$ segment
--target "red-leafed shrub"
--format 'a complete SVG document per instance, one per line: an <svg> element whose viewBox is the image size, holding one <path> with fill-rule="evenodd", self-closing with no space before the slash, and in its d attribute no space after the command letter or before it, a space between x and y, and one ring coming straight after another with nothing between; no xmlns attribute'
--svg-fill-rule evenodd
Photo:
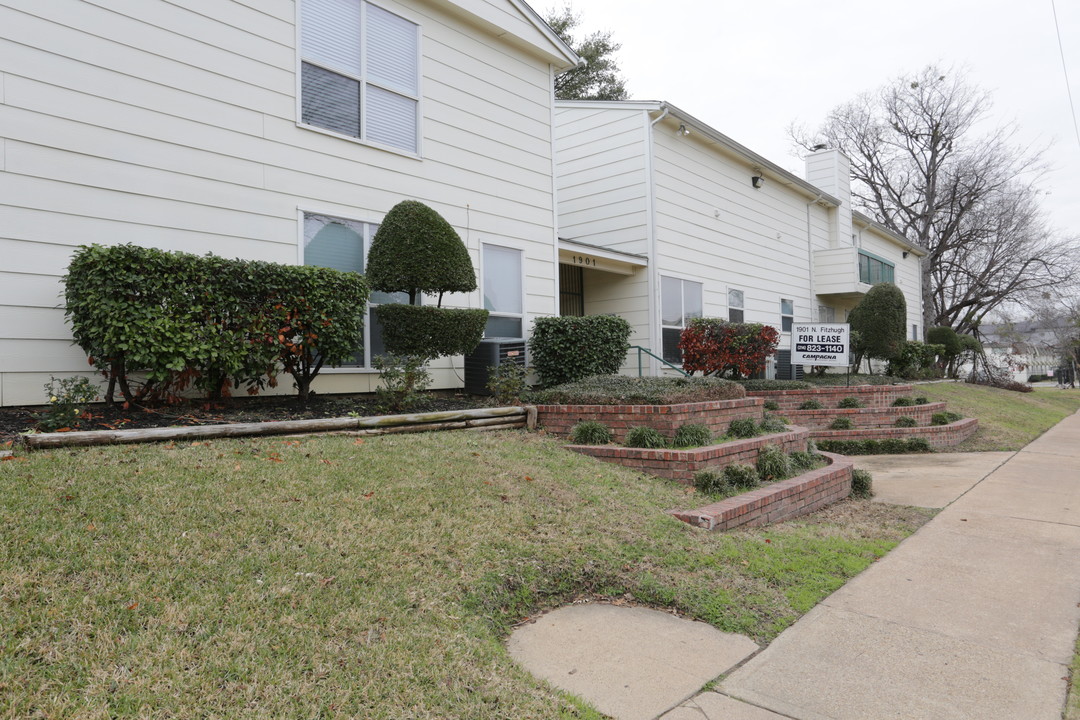
<svg viewBox="0 0 1080 720"><path fill-rule="evenodd" d="M728 376L733 378L748 377L764 370L767 359L776 353L779 335L776 329L768 325L749 323L734 323L712 318L698 318L691 320L690 326L683 330L679 346L682 351L683 369L692 374L699 372L707 376Z"/></svg>

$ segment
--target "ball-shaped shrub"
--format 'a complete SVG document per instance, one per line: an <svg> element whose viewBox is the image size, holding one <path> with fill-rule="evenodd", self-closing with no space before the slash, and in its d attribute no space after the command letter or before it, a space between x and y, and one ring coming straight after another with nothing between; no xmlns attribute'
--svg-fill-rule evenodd
<svg viewBox="0 0 1080 720"><path fill-rule="evenodd" d="M749 489L757 487L761 484L761 479L757 471L753 466L742 464L732 464L724 468L723 477L727 484L733 488L740 489Z"/></svg>
<svg viewBox="0 0 1080 720"><path fill-rule="evenodd" d="M852 488L851 493L852 497L865 499L873 496L872 481L872 476L869 471L861 469L854 469L852 475Z"/></svg>
<svg viewBox="0 0 1080 720"><path fill-rule="evenodd" d="M653 428L644 426L638 426L630 429L626 434L624 444L626 447L650 449L661 449L667 447L668 444L666 439L660 432Z"/></svg>
<svg viewBox="0 0 1080 720"><path fill-rule="evenodd" d="M903 396L897 398L893 401L892 406L897 407L907 407L914 406L916 403L914 398L909 396Z"/></svg>
<svg viewBox="0 0 1080 720"><path fill-rule="evenodd" d="M755 422L749 418L739 418L731 421L728 428L727 434L736 438L750 438L754 437L758 434Z"/></svg>
<svg viewBox="0 0 1080 720"><path fill-rule="evenodd" d="M930 400L924 396L919 396L915 398L915 405L922 405L929 404Z"/></svg>
<svg viewBox="0 0 1080 720"><path fill-rule="evenodd" d="M851 419L846 417L836 417L828 426L828 430L850 430L853 426Z"/></svg>
<svg viewBox="0 0 1080 720"><path fill-rule="evenodd" d="M701 424L687 424L678 428L672 440L672 447L679 448L688 448L705 446L711 444L712 440L712 434L708 426Z"/></svg>
<svg viewBox="0 0 1080 720"><path fill-rule="evenodd" d="M862 408L864 407L864 403L855 397L845 397L839 401L837 407L840 409L849 409Z"/></svg>
<svg viewBox="0 0 1080 720"><path fill-rule="evenodd" d="M763 481L770 482L784 479L790 476L792 472L791 460L779 445L767 445L759 451L756 464L758 474Z"/></svg>
<svg viewBox="0 0 1080 720"><path fill-rule="evenodd" d="M819 410L824 408L821 402L815 399L808 399L799 405L799 410Z"/></svg>
<svg viewBox="0 0 1080 720"><path fill-rule="evenodd" d="M775 433L787 431L787 425L784 418L774 415L766 414L758 425L758 430L762 433Z"/></svg>
<svg viewBox="0 0 1080 720"><path fill-rule="evenodd" d="M696 473L693 480L695 489L703 493L711 495L719 495L728 493L733 488L728 482L723 471L718 470L711 468L707 468Z"/></svg>
<svg viewBox="0 0 1080 720"><path fill-rule="evenodd" d="M947 425L962 419L962 416L954 412L945 411L945 412L934 413L931 418L931 425Z"/></svg>
<svg viewBox="0 0 1080 720"><path fill-rule="evenodd" d="M904 427L904 428L917 426L917 422L914 418L907 416L902 416L897 418L894 424L897 427Z"/></svg>
<svg viewBox="0 0 1080 720"><path fill-rule="evenodd" d="M597 421L586 420L575 425L571 428L570 439L574 444L587 445L600 445L612 442L612 433L605 425Z"/></svg>

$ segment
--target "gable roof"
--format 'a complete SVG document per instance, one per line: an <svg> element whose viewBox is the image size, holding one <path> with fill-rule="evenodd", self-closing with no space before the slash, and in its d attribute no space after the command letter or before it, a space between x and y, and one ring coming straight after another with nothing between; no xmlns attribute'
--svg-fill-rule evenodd
<svg viewBox="0 0 1080 720"><path fill-rule="evenodd" d="M558 72L564 72L578 66L584 62L547 24L537 12L523 0L428 0L434 5L441 6L453 13L468 16L471 21L493 35L508 40L514 44L528 48L554 66Z"/></svg>

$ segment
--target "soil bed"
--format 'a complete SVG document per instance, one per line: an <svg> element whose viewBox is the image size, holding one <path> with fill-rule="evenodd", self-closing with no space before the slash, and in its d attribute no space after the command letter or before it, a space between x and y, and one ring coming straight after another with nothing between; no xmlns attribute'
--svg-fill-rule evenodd
<svg viewBox="0 0 1080 720"><path fill-rule="evenodd" d="M231 398L212 403L200 399L183 404L149 408L113 406L95 404L88 407L88 415L70 430L111 430L244 423L343 417L354 413L359 416L376 416L395 412L379 405L373 394L317 396L302 405L293 396L273 396L250 398ZM0 408L0 446L14 440L18 434L37 429L37 417L45 412L45 406ZM406 412L437 412L485 407L491 403L474 396L444 393L432 393Z"/></svg>

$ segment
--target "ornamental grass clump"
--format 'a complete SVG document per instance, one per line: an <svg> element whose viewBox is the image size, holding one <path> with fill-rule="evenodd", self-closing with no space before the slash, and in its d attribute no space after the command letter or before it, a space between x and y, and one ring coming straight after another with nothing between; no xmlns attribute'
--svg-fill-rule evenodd
<svg viewBox="0 0 1080 720"><path fill-rule="evenodd" d="M800 471L807 471L816 468L821 457L806 451L794 451L788 454L793 470Z"/></svg>
<svg viewBox="0 0 1080 720"><path fill-rule="evenodd" d="M610 430L603 424L597 421L587 420L574 425L571 429L570 437L571 443L582 445L601 445L611 443L613 438Z"/></svg>
<svg viewBox="0 0 1080 720"><path fill-rule="evenodd" d="M792 474L791 460L779 445L767 445L759 451L756 463L757 471L763 482L771 482L785 479Z"/></svg>
<svg viewBox="0 0 1080 720"><path fill-rule="evenodd" d="M743 490L755 488L761 485L761 478L757 470L752 466L744 464L733 464L725 467L723 473L724 480L732 488Z"/></svg>
<svg viewBox="0 0 1080 720"><path fill-rule="evenodd" d="M749 418L739 418L731 421L728 428L727 435L735 438L742 439L756 437L758 434L757 426L753 420Z"/></svg>
<svg viewBox="0 0 1080 720"><path fill-rule="evenodd" d="M906 416L902 416L897 418L894 424L897 427L901 427L905 428L910 427L917 427L917 422L914 417Z"/></svg>
<svg viewBox="0 0 1080 720"><path fill-rule="evenodd" d="M808 399L800 404L798 408L800 410L818 410L823 409L823 404L819 400L815 399Z"/></svg>
<svg viewBox="0 0 1080 720"><path fill-rule="evenodd" d="M729 482L723 470L719 470L712 468L707 468L696 473L693 480L695 489L702 493L710 495L725 495L731 492L733 488Z"/></svg>
<svg viewBox="0 0 1080 720"><path fill-rule="evenodd" d="M712 433L708 426L701 424L687 424L678 428L672 440L671 447L678 448L688 448L705 446L711 444L712 440Z"/></svg>
<svg viewBox="0 0 1080 720"><path fill-rule="evenodd" d="M948 411L943 411L945 412L934 413L931 418L931 425L948 425L963 419L963 416L957 413Z"/></svg>
<svg viewBox="0 0 1080 720"><path fill-rule="evenodd" d="M760 433L775 433L787 431L787 424L784 418L774 415L766 414L757 426Z"/></svg>
<svg viewBox="0 0 1080 720"><path fill-rule="evenodd" d="M848 396L840 400L837 406L838 409L853 409L865 407L865 404L857 398Z"/></svg>
<svg viewBox="0 0 1080 720"><path fill-rule="evenodd" d="M909 407L914 406L916 402L915 398L908 396L902 396L895 399L892 404L893 407Z"/></svg>
<svg viewBox="0 0 1080 720"><path fill-rule="evenodd" d="M766 400L763 405L763 409L766 411L778 411L780 408L779 404L773 400Z"/></svg>
<svg viewBox="0 0 1080 720"><path fill-rule="evenodd" d="M653 428L644 426L630 428L625 437L624 444L627 447L647 449L662 449L668 446L667 440L660 432Z"/></svg>
<svg viewBox="0 0 1080 720"><path fill-rule="evenodd" d="M836 417L828 426L828 430L849 430L853 428L853 424L850 418L844 417Z"/></svg>
<svg viewBox="0 0 1080 720"><path fill-rule="evenodd" d="M867 499L873 497L872 480L872 475L869 471L861 469L854 469L852 475L852 482L851 497L862 499Z"/></svg>

